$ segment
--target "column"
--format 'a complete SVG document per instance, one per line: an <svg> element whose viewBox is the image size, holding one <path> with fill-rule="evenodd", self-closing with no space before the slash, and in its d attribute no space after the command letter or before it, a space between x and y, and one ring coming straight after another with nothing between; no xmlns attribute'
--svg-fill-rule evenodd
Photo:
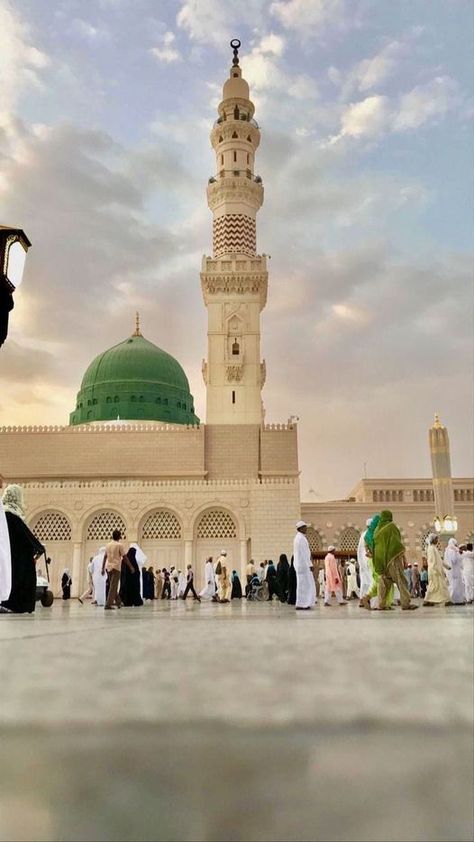
<svg viewBox="0 0 474 842"><path fill-rule="evenodd" d="M72 569L71 575L72 579L71 597L74 598L78 597L84 590L86 582L82 580L81 570L82 552L82 542L74 542L73 546Z"/></svg>
<svg viewBox="0 0 474 842"><path fill-rule="evenodd" d="M243 539L245 540L240 540L240 553L241 579L242 587L244 588L246 581L246 566L248 562L247 544L247 540Z"/></svg>
<svg viewBox="0 0 474 842"><path fill-rule="evenodd" d="M184 543L184 554L185 568L189 564L193 564L193 541L190 539L186 539Z"/></svg>

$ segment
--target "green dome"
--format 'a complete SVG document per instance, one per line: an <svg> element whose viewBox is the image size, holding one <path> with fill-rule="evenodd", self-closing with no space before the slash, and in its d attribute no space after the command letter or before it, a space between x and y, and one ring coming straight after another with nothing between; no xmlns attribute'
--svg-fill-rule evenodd
<svg viewBox="0 0 474 842"><path fill-rule="evenodd" d="M199 424L199 420L194 413L194 402L185 373L176 359L146 339L137 331L134 335L96 357L85 372L77 399L76 408L70 415L70 424L75 425L100 421L129 420L160 421L173 424Z"/></svg>

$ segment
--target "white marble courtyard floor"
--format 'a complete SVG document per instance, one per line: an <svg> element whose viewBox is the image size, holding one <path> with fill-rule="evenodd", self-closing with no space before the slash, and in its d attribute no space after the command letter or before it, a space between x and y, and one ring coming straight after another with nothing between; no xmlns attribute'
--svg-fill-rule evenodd
<svg viewBox="0 0 474 842"><path fill-rule="evenodd" d="M34 616L0 616L1 693L0 698L0 840L295 840L471 840L473 833L473 631L471 607L368 614L355 604L303 613L277 603L222 606L164 603L107 613L75 601L37 610Z"/></svg>

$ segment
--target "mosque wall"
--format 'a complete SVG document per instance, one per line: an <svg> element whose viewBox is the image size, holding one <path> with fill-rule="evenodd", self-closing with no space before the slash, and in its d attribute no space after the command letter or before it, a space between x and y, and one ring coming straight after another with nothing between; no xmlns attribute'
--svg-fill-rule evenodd
<svg viewBox="0 0 474 842"><path fill-rule="evenodd" d="M80 427L8 427L0 429L0 475L7 478L14 476L19 480L28 478L57 477L66 478L91 476L96 477L205 477L204 428L198 427L126 424L114 426L103 425Z"/></svg>
<svg viewBox="0 0 474 842"><path fill-rule="evenodd" d="M408 559L419 562L425 554L425 537L433 530L434 502L424 504L389 502L375 503L367 501L361 503L349 500L324 503L302 502L301 507L301 516L312 528L310 532L310 542L315 550L325 550L329 544L334 544L338 550L355 551L359 535L365 528L367 519L383 508L389 508L393 513L394 519L401 530L403 540L407 550ZM458 521L457 539L461 542L474 539L474 513L471 502L457 503L455 511ZM392 483L402 488L406 480L388 480L383 484ZM408 480L418 487L423 486L423 480ZM454 487L465 482L464 480L453 480ZM429 487L430 479L424 481Z"/></svg>

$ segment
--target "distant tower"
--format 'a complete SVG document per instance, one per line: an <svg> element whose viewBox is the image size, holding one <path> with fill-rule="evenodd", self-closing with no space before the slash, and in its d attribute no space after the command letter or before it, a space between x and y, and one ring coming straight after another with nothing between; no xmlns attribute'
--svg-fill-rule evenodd
<svg viewBox="0 0 474 842"><path fill-rule="evenodd" d="M435 503L435 524L438 532L454 534L457 528L457 524L454 514L454 499L451 470L449 437L447 429L441 423L436 413L434 423L429 432L429 440L431 457L433 484Z"/></svg>
<svg viewBox="0 0 474 842"><path fill-rule="evenodd" d="M258 257L256 249L256 215L263 202L263 187L260 177L254 175L254 159L260 140L260 131L253 117L255 107L249 98L249 86L242 76L238 55L239 41L231 41L234 55L229 79L224 83L222 100L218 107L219 116L211 132L210 139L216 154L216 175L210 178L207 190L208 205L213 214L213 257L203 257L201 277L202 292L208 312L208 360L203 362L203 376L207 389L207 404L206 423L211 424L261 424L264 418L261 391L265 381L265 364L260 357L260 314L266 302L268 277L265 255Z"/></svg>

